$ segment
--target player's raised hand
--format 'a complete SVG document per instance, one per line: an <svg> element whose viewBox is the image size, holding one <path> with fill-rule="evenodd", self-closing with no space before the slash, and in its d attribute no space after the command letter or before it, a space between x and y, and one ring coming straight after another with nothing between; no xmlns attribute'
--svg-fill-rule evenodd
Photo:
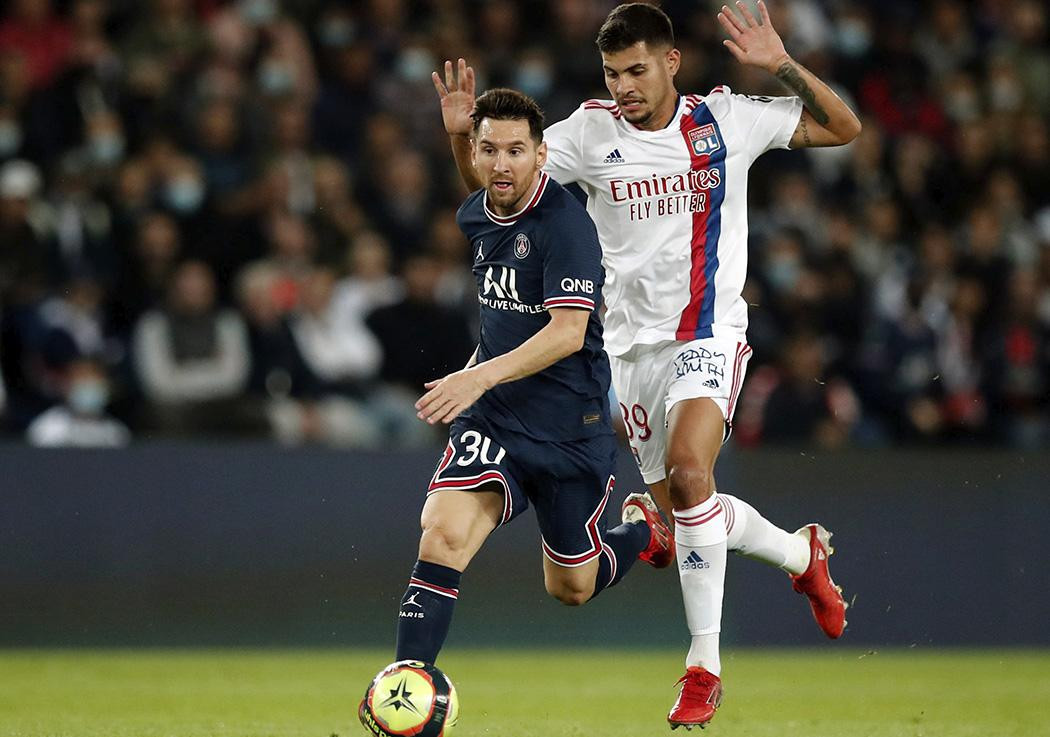
<svg viewBox="0 0 1050 737"><path fill-rule="evenodd" d="M732 9L724 5L717 18L730 37L722 42L740 63L761 67L775 74L779 66L788 56L782 41L772 25L767 8L763 0L758 0L757 6L760 14L760 19L756 19L742 0L737 0L736 5L740 12L740 18Z"/></svg>
<svg viewBox="0 0 1050 737"><path fill-rule="evenodd" d="M478 400L487 390L477 370L472 367L455 372L443 378L426 383L425 386L429 391L420 398L415 405L418 418L432 424L439 422L449 423Z"/></svg>
<svg viewBox="0 0 1050 737"><path fill-rule="evenodd" d="M458 61L458 68L454 73L452 60L444 63L445 82L437 72L432 72L432 79L440 100L443 121L446 131L451 135L469 135L473 129L473 122L470 116L474 109L475 93L475 76L473 68L467 65L462 57Z"/></svg>

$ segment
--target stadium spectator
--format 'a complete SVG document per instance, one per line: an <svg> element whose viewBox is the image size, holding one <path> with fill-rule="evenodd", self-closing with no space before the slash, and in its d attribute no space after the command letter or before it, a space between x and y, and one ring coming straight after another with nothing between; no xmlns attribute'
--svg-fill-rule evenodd
<svg viewBox="0 0 1050 737"><path fill-rule="evenodd" d="M331 270L321 268L314 271L306 277L302 292L301 309L292 321L292 331L300 352L310 370L325 383L333 387L340 386L359 396L363 395L368 381L377 376L382 357L378 341L365 325L364 321L345 291L337 290L336 276Z"/></svg>
<svg viewBox="0 0 1050 737"><path fill-rule="evenodd" d="M88 358L74 360L64 371L62 378L64 401L43 413L30 424L26 436L30 444L40 447L118 447L127 445L131 439L130 431L122 422L106 414L106 407L109 402L109 383L102 363Z"/></svg>
<svg viewBox="0 0 1050 737"><path fill-rule="evenodd" d="M172 276L166 302L162 308L145 313L135 326L133 349L134 364L155 425L165 431L187 433L202 429L215 431L235 424L229 415L230 408L245 386L250 368L249 346L243 320L234 312L216 306L214 277L210 269L201 262L188 261L178 267Z"/></svg>
<svg viewBox="0 0 1050 737"><path fill-rule="evenodd" d="M375 310L367 319L367 323L379 340L383 350L382 379L403 388L409 397L422 391L425 383L462 368L474 349L465 319L461 315L437 303L436 290L441 274L436 258L426 254L418 254L409 258L404 269L405 296L401 302Z"/></svg>
<svg viewBox="0 0 1050 737"><path fill-rule="evenodd" d="M741 406L745 442L760 440L771 444L806 445L815 444L827 448L841 447L847 442L853 427L859 418L859 402L846 383L839 378L827 376L826 349L817 335L810 332L799 332L789 338L779 362L779 368L765 367L756 379L755 396L747 400L749 407ZM755 419L757 405L762 407L759 427L749 426Z"/></svg>
<svg viewBox="0 0 1050 737"><path fill-rule="evenodd" d="M127 420L138 434L142 402L119 363L119 349L141 317L168 314L168 284L179 263L192 258L211 269L218 303L231 298L251 327L250 391L234 400L249 414L240 430L271 435L274 427L261 408L281 375L293 376L286 395L304 403L325 395L348 399L359 389L334 388L308 367L291 326L322 318L305 304L319 267L331 285L331 310L359 324L370 311L410 334L390 349L394 329L385 325L383 367L367 411L379 418L384 396L404 410L422 376L402 376L433 349L435 366L465 361L430 335L463 332L462 310L474 307L469 255L453 221L463 193L438 120L428 73L445 57L465 55L477 68L480 88L505 84L529 91L545 106L549 122L559 121L589 97L605 96L592 41L611 1L406 3L151 0L137 5L99 0L16 0L5 5L0 23L0 353L6 384L8 425L17 432L62 397L58 376L84 347L42 320L42 305L70 317L82 283L92 282L107 307L98 327L115 391L131 405ZM755 356L743 403L762 376L782 377L779 361L800 334L815 336L827 382L846 381L861 403L851 442L1048 443L1048 405L1034 398L1025 345L1041 346L1050 324L1050 39L1045 2L984 3L940 0L930 3L774 3L770 9L791 53L815 70L828 69L863 113L864 133L848 148L761 158L751 178L751 279L746 286ZM735 63L718 46L721 34L707 4L665 0L687 60L677 81L692 93L725 83L741 94L783 94L783 90ZM422 302L405 296L403 277L419 282L431 262L436 283ZM237 287L262 281L272 305L263 309Z"/></svg>
<svg viewBox="0 0 1050 737"><path fill-rule="evenodd" d="M34 216L39 209L38 195L43 183L37 166L23 160L12 160L0 167L0 294L6 302L23 305L30 303L42 295L52 279L47 264L50 245Z"/></svg>
<svg viewBox="0 0 1050 737"><path fill-rule="evenodd" d="M72 44L71 31L67 22L53 12L51 0L14 0L9 7L9 12L0 23L0 53L17 55L25 58L31 89L45 88L61 71L69 56Z"/></svg>

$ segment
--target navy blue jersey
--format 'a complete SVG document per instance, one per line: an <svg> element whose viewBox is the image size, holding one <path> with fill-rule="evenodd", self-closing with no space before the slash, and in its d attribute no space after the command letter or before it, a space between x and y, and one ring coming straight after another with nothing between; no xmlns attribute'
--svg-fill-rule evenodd
<svg viewBox="0 0 1050 737"><path fill-rule="evenodd" d="M603 347L602 328L597 314L604 277L596 228L581 204L560 185L542 172L536 193L519 213L504 218L487 208L485 189L472 193L457 212L457 222L471 244L474 260L473 271L478 283L481 320L479 363L517 348L549 323L548 309L562 307L590 310L583 348L534 375L493 387L465 414L481 416L486 421L540 440L575 440L612 432L608 404L610 369Z"/></svg>

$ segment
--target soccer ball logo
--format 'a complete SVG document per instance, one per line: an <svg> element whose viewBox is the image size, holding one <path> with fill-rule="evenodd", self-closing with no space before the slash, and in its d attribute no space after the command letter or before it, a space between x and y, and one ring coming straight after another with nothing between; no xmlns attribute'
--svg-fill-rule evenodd
<svg viewBox="0 0 1050 737"><path fill-rule="evenodd" d="M531 245L527 236L523 233L518 233L515 239L514 248L515 256L519 259L524 259L529 254Z"/></svg>
<svg viewBox="0 0 1050 737"><path fill-rule="evenodd" d="M359 718L366 730L377 737L445 737L450 734L458 719L458 696L450 680L437 667L423 662L406 660L393 663L382 670L372 681L359 708Z"/></svg>

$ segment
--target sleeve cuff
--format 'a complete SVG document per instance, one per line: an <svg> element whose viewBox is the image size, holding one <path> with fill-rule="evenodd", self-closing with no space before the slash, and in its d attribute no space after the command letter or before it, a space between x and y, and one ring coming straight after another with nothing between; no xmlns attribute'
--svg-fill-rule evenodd
<svg viewBox="0 0 1050 737"><path fill-rule="evenodd" d="M592 310L596 307L594 300L585 297L575 296L564 296L560 297L552 297L544 300L543 307L547 309L556 308L575 308Z"/></svg>

